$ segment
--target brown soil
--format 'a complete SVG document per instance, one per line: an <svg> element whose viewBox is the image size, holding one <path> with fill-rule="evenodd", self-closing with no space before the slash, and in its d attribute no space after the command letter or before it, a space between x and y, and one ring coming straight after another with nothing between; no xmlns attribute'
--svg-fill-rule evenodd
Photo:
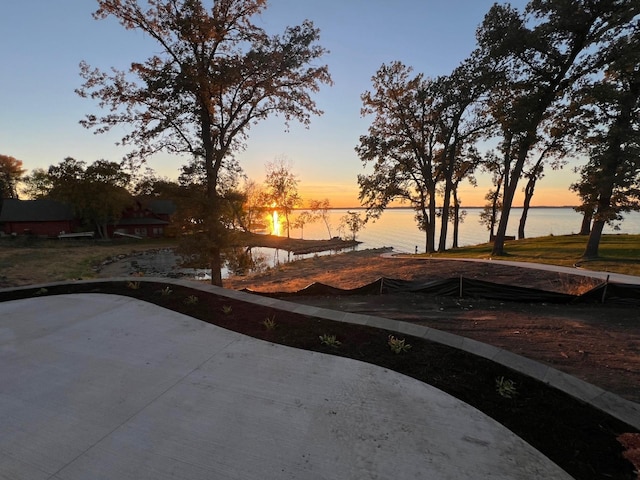
<svg viewBox="0 0 640 480"><path fill-rule="evenodd" d="M636 402L640 403L640 323L636 307L624 307L596 304L570 305L491 301L478 299L436 298L420 294L365 296L288 297L291 301L351 312L369 314L421 324L481 341L542 362ZM566 293L579 294L597 285L601 282L582 276L494 264L453 260L434 260L414 258L382 258L381 251L368 250L345 254L319 257L285 264L262 274L225 280L225 287L235 289L247 288L261 292L289 292L302 289L315 281L344 289L359 287L383 277L410 280L430 280L463 277Z"/></svg>
<svg viewBox="0 0 640 480"><path fill-rule="evenodd" d="M546 385L490 361L450 347L407 336L402 338L412 347L404 353L393 353L388 345L388 338L393 332L321 319L233 300L186 287L151 282L138 282L134 279L130 282L74 283L41 289L37 288L0 292L0 301L43 295L94 292L132 296L254 337L303 349L323 352L369 362L403 373L428 383L472 405L500 422L544 454L578 480L592 480L604 478L631 480L636 477L634 470L636 430L581 402ZM498 394L496 380L501 378L515 382L516 393L511 398ZM333 334L340 343L333 346L322 344L319 337ZM268 328L264 319L272 319L276 328Z"/></svg>

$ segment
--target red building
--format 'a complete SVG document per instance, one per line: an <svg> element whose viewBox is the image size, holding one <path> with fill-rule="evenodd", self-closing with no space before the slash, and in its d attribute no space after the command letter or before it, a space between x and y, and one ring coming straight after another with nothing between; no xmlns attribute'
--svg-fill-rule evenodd
<svg viewBox="0 0 640 480"><path fill-rule="evenodd" d="M62 233L70 233L76 228L77 222L70 207L61 203L51 200L30 200L4 199L0 213L0 230L8 235L31 235L49 237L56 237Z"/></svg>
<svg viewBox="0 0 640 480"><path fill-rule="evenodd" d="M59 202L51 200L28 200L4 199L0 213L0 232L9 235L32 235L42 237L57 237L62 234L68 234L76 231L81 225L75 217L72 208ZM110 237L121 235L128 236L157 238L165 236L171 221L171 215L177 210L173 201L153 199L143 204L140 200L123 212L121 218L112 225L108 225L107 230Z"/></svg>
<svg viewBox="0 0 640 480"><path fill-rule="evenodd" d="M120 234L131 235L139 237L150 237L154 238L166 236L167 232L167 228L171 222L171 216L176 210L175 204L169 200L164 200L154 199L147 202L140 201L136 201L135 205L127 209L122 213L122 217L112 226L108 226L108 232L110 236Z"/></svg>

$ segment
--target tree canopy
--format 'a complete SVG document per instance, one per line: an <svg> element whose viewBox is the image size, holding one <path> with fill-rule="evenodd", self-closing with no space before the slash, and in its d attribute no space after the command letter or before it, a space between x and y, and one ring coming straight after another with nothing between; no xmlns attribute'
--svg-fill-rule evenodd
<svg viewBox="0 0 640 480"><path fill-rule="evenodd" d="M477 33L479 50L493 67L496 81L490 94L499 101L493 103L492 113L502 127L504 141L502 145L503 154L510 159L502 201L502 210L492 254L499 255L504 254L504 243L511 206L527 159L538 142L541 125L566 106L566 98L572 86L581 79L601 71L611 59L613 53L610 48L618 38L623 37L640 11L640 4L634 0L604 0L589 2L577 0L531 0L522 13L508 5L495 4L487 14Z"/></svg>
<svg viewBox="0 0 640 480"><path fill-rule="evenodd" d="M22 176L27 171L22 168L23 162L11 156L0 154L0 206L3 198L18 198L17 186Z"/></svg>
<svg viewBox="0 0 640 480"><path fill-rule="evenodd" d="M582 210L589 213L593 220L593 224L584 254L586 258L597 257L600 239L605 223L615 224L620 219L622 213L640 209L640 26L633 34L621 39L615 47L617 51L616 59L610 63L602 78L585 82L574 100L575 120L579 125L577 129L580 140L589 154L589 160L580 170L580 179L572 187L583 199Z"/></svg>
<svg viewBox="0 0 640 480"><path fill-rule="evenodd" d="M356 150L364 165L373 165L372 173L359 175L360 200L374 219L394 200L407 201L415 210L419 227L426 232L426 251L445 250L449 220L454 222L454 246L457 238L457 227L461 217L458 184L465 180L475 184L474 171L479 167L493 176L494 186L487 197L490 203L481 220L489 226L494 242L492 255L503 255L508 221L520 180L526 179L524 208L518 231L523 236L527 212L537 181L544 176L544 167L560 168L567 153L578 150L572 116L572 98L578 95L576 88L584 82L599 81L616 63L623 54L620 45L631 37L640 22L640 4L635 0L531 0L522 11L505 4L493 4L477 31L477 49L449 75L432 79L398 62L383 64L372 78L373 89L362 94L362 115L373 117L366 135L361 136ZM496 149L480 156L477 145L483 139L496 144ZM623 146L632 138L629 130L625 137L618 135L617 142ZM441 218L440 239L436 244L435 220ZM627 188L626 199L631 200L634 192ZM585 193L588 189L583 181L579 188ZM627 163L627 174L634 169Z"/></svg>
<svg viewBox="0 0 640 480"><path fill-rule="evenodd" d="M128 158L143 161L159 151L185 155L202 165L209 214L204 220L212 272L212 283L221 285L221 250L224 246L219 223L220 192L218 183L221 173L234 163L233 154L245 146L251 125L275 114L283 115L286 124L294 119L308 126L312 115L321 114L311 96L323 84L331 84L327 65L315 65L326 52L318 43L319 32L310 21L288 28L280 35L270 35L251 20L267 8L267 0L215 0L210 9L200 0L155 0L146 2L146 9L136 0L98 0L99 9L93 14L98 20L113 16L124 28L140 30L156 42L160 52L141 62L133 62L128 72L113 70L110 74L81 63L81 74L86 82L76 91L82 96L97 100L99 107L109 111L104 116L87 115L81 124L100 133L124 124L130 132L122 138L122 144L134 147Z"/></svg>
<svg viewBox="0 0 640 480"><path fill-rule="evenodd" d="M489 124L480 120L473 108L483 90L480 71L465 63L450 76L428 79L421 74L413 75L412 68L398 62L382 65L372 79L373 89L362 94L362 116L373 116L367 135L361 136L356 151L364 164L373 163L373 174L359 175L360 199L367 208L369 217L376 218L394 200L406 201L414 208L419 228L425 231L425 250L430 253L436 249L435 235L439 187L445 200L441 213L443 218L448 219L451 195L455 197L459 183L465 179L470 179L478 163L473 142ZM444 250L448 220L441 222L441 231L439 249Z"/></svg>
<svg viewBox="0 0 640 480"><path fill-rule="evenodd" d="M24 180L31 198L48 198L60 201L72 207L75 214L85 226L95 228L101 237L107 238L107 225L115 223L121 216L124 209L132 205L132 196L129 192L128 188L131 176L123 170L120 164L103 160L99 160L89 165L82 161L68 157L58 164L49 166L48 170L36 169Z"/></svg>
<svg viewBox="0 0 640 480"><path fill-rule="evenodd" d="M290 238L291 214L294 209L302 204L302 200L298 192L298 181L297 176L293 173L291 165L282 159L267 164L266 169L266 175L264 183L264 193L263 204L267 206L271 205L273 209L284 215L284 221L287 232L287 238Z"/></svg>

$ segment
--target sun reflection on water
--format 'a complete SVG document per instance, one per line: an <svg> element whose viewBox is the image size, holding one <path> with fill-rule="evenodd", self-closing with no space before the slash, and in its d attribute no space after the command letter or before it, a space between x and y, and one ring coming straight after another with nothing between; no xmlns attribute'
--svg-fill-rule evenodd
<svg viewBox="0 0 640 480"><path fill-rule="evenodd" d="M281 230L281 223L280 223L278 214L277 210L274 210L272 216L272 234L276 236L280 236Z"/></svg>

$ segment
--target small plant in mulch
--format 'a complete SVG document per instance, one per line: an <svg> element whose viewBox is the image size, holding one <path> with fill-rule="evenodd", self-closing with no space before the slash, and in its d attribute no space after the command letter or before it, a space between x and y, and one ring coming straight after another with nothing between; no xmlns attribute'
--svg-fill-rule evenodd
<svg viewBox="0 0 640 480"><path fill-rule="evenodd" d="M324 334L319 336L321 344L334 348L340 347L341 343L338 339L337 341L336 335L335 335Z"/></svg>
<svg viewBox="0 0 640 480"><path fill-rule="evenodd" d="M138 290L140 287L140 282L138 281L129 281L127 284L127 288L134 290Z"/></svg>
<svg viewBox="0 0 640 480"><path fill-rule="evenodd" d="M517 394L517 390L515 384L515 382L509 379L505 379L504 377L500 377L495 379L496 385L496 391L501 397L509 399L513 399Z"/></svg>
<svg viewBox="0 0 640 480"><path fill-rule="evenodd" d="M36 291L34 295L38 296L42 295L46 295L48 292L48 290L47 289L43 287Z"/></svg>
<svg viewBox="0 0 640 480"><path fill-rule="evenodd" d="M187 305L194 305L198 303L199 299L200 298L195 295L190 295L184 299L184 303Z"/></svg>
<svg viewBox="0 0 640 480"><path fill-rule="evenodd" d="M270 331L275 330L275 329L277 325L275 321L275 316L269 316L264 319L262 323L265 327L266 329Z"/></svg>
<svg viewBox="0 0 640 480"><path fill-rule="evenodd" d="M163 296L168 296L172 294L173 292L173 290L168 286L165 287L159 290L159 293Z"/></svg>
<svg viewBox="0 0 640 480"><path fill-rule="evenodd" d="M225 315L227 315L231 314L233 310L231 306L229 305L223 305L222 310Z"/></svg>
<svg viewBox="0 0 640 480"><path fill-rule="evenodd" d="M394 353L398 354L408 352L412 347L411 345L405 342L405 339L400 339L392 335L388 335L388 344L390 348Z"/></svg>

